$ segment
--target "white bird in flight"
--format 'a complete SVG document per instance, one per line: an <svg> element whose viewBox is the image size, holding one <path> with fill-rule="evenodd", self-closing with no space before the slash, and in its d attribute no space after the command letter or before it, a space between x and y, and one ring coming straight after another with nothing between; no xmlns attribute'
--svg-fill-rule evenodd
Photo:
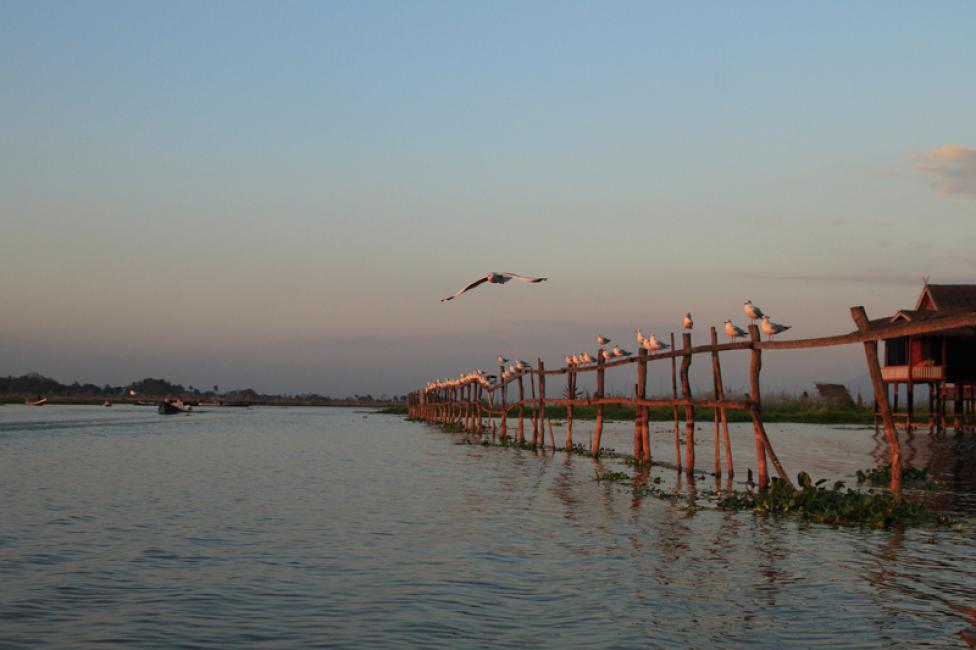
<svg viewBox="0 0 976 650"><path fill-rule="evenodd" d="M600 346L608 344L611 340L608 338L601 335L597 335L596 337L596 341Z"/></svg>
<svg viewBox="0 0 976 650"><path fill-rule="evenodd" d="M548 280L545 277L533 278L505 272L492 272L472 282L451 296L441 299L442 302L452 300L464 293L486 282L498 284L504 284L508 282L512 279L516 279L524 282L533 283L538 283Z"/></svg>
<svg viewBox="0 0 976 650"><path fill-rule="evenodd" d="M682 325L684 329L691 330L693 329L693 320L690 312L686 313L683 319Z"/></svg>
<svg viewBox="0 0 976 650"><path fill-rule="evenodd" d="M747 335L746 331L735 325L729 319L724 322L724 330L730 337L734 341L738 337L743 337Z"/></svg>
<svg viewBox="0 0 976 650"><path fill-rule="evenodd" d="M762 331L766 333L770 340L775 335L792 328L790 327L792 326L771 322L768 315L764 315L761 319L760 324Z"/></svg>
<svg viewBox="0 0 976 650"><path fill-rule="evenodd" d="M743 306L743 310L745 314L750 320L754 322L758 319L763 318L764 314L762 310L758 307L752 304L751 300L747 300Z"/></svg>

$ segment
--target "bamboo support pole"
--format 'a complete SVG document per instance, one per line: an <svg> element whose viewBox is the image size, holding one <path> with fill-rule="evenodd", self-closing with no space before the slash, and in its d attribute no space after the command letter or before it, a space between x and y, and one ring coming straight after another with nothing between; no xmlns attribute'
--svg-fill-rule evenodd
<svg viewBox="0 0 976 650"><path fill-rule="evenodd" d="M734 475L734 471L726 409L718 406L723 438L727 472L730 478ZM712 353L714 392L714 398L719 401L724 401L725 397L719 352L716 347ZM715 327L710 327L710 336L713 346L717 346L717 333ZM716 468L716 475L721 476L720 466L717 459ZM718 457L718 442L716 429L716 457Z"/></svg>
<svg viewBox="0 0 976 650"><path fill-rule="evenodd" d="M539 432L538 425L538 403L536 397L535 376L530 370L529 379L530 379L531 399L529 407L530 409L533 432L532 439L532 445L533 447L537 446L537 440Z"/></svg>
<svg viewBox="0 0 976 650"><path fill-rule="evenodd" d="M537 358L538 369L539 373L539 397L538 410L539 432L539 445L544 448L545 444L545 435L543 421L544 423L546 397L545 396L545 383L544 364L541 358Z"/></svg>
<svg viewBox="0 0 976 650"><path fill-rule="evenodd" d="M878 358L878 346L876 341L865 341L864 346L867 365L880 411L891 461L891 478L889 487L892 493L900 496L902 484L902 466L900 446L895 429L895 425L887 397L887 392L882 376ZM865 311L862 306L851 307L851 314L854 321L860 331L866 332L870 325Z"/></svg>
<svg viewBox="0 0 976 650"><path fill-rule="evenodd" d="M682 465L680 445L679 418L677 403L673 407L674 429L675 451L675 464L680 472ZM672 394L673 400L678 400L677 385L676 362L676 356L670 356L671 362ZM674 350L675 340L672 332L670 338L670 346L673 353Z"/></svg>
<svg viewBox="0 0 976 650"><path fill-rule="evenodd" d="M651 456L649 441L649 430L648 421L649 411L647 407L637 406L635 418L635 460L640 459L644 462L650 462ZM636 398L640 400L646 399L647 367L647 349L641 348L638 354L638 365L636 389Z"/></svg>
<svg viewBox="0 0 976 650"><path fill-rule="evenodd" d="M768 473L766 461L765 447L762 442L762 438L760 430L761 424L761 413L759 409L760 393L761 351L754 347L751 353L750 374L750 397L753 405L750 410L753 423L757 458L758 484L761 489L765 489L768 485ZM760 336L758 327L752 323L748 328L750 338L753 343L759 341Z"/></svg>
<svg viewBox="0 0 976 650"><path fill-rule="evenodd" d="M499 426L500 429L499 436L503 441L507 436L507 410L506 406L507 396L507 383L501 383L498 385L501 392L500 401L502 411L501 420ZM501 382L504 374L504 366L500 364L498 379Z"/></svg>
<svg viewBox="0 0 976 650"><path fill-rule="evenodd" d="M521 373L519 373L518 378L519 399L518 408L518 442L523 443L525 440L524 435L524 411L523 404L525 400L523 377Z"/></svg>
<svg viewBox="0 0 976 650"><path fill-rule="evenodd" d="M603 403L597 402L596 423L591 452L593 457L597 458L600 452L604 412L604 407ZM603 398L604 394L605 367L604 350L602 347L598 351L597 360L597 366L596 389L594 395L598 400Z"/></svg>
<svg viewBox="0 0 976 650"><path fill-rule="evenodd" d="M572 433L573 417L573 405L570 403L566 405L567 424L566 443L566 450L573 448L573 437ZM571 401L576 398L575 391L575 383L576 373L571 371L567 373L567 399Z"/></svg>
<svg viewBox="0 0 976 650"><path fill-rule="evenodd" d="M688 404L685 408L685 453L686 457L685 472L690 474L694 472L695 464L695 447L694 443L695 417L694 407ZM682 359L680 370L680 377L682 396L685 400L692 400L689 376L689 370L692 360L692 354L686 354ZM691 334L687 332L682 334L683 350L691 349Z"/></svg>

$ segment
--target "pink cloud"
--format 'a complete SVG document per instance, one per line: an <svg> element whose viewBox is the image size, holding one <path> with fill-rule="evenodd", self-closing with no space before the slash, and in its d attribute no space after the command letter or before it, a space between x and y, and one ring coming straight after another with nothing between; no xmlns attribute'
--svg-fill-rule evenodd
<svg viewBox="0 0 976 650"><path fill-rule="evenodd" d="M915 167L915 172L927 176L938 193L949 195L965 195L976 196L976 148L953 144L947 144L926 153L921 160Z"/></svg>

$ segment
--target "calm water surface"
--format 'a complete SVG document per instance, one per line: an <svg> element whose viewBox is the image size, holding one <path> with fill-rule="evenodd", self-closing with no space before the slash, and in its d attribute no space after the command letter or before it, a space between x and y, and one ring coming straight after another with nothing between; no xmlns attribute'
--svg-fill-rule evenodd
<svg viewBox="0 0 976 650"><path fill-rule="evenodd" d="M688 511L688 502L715 485L712 478L682 483L678 499L635 499L626 488L593 481L595 463L582 457L483 447L420 424L349 409L216 409L187 416L158 416L153 409L0 405L0 647L262 647L706 647L758 645L772 647L973 647L976 643L976 540L972 532L841 529L711 510ZM771 424L769 434L788 471L807 470L816 477L847 478L881 458L882 446L869 429ZM934 438L922 433L907 442L911 464L931 467L940 484L938 505L970 517L976 513L973 436ZM751 431L736 425L733 430L740 475L751 462ZM657 457L671 460L673 442L658 424L654 449ZM631 424L611 425L609 444L625 452ZM699 463L709 465L711 431L699 430ZM658 466L652 473L674 488L676 472ZM575 428L585 441L587 423Z"/></svg>

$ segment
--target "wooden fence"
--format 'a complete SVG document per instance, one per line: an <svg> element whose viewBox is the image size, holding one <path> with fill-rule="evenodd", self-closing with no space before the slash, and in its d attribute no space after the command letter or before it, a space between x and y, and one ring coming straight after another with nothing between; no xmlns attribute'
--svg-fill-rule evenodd
<svg viewBox="0 0 976 650"><path fill-rule="evenodd" d="M649 408L670 407L673 412L676 466L691 474L696 469L694 434L697 411L711 408L714 427L714 474L723 474L723 450L725 471L731 477L734 471L727 421L728 410L748 412L753 425L759 487L764 488L769 484L768 462L784 482L793 485L769 442L763 422L760 387L763 351L828 347L862 343L892 464L890 489L900 494L902 458L878 358L878 341L902 336L934 333L962 327L976 327L976 311L932 321L910 322L873 330L862 307L853 307L850 312L858 329L848 334L810 339L780 341L761 341L757 325L748 326L748 341L719 343L715 327L710 328L710 343L694 347L690 331L683 334L679 349L672 334L670 349L652 352L642 349L637 356L608 358L601 347L594 363L572 364L548 371L540 358L535 367L525 367L510 373L503 366L493 381L485 373L470 373L457 379L432 382L422 390L409 394L408 405L410 417L457 427L479 434L484 432L488 418L493 431L498 418L497 432L502 439L509 437L508 418L517 417L517 428L512 437L519 443L545 447L545 426L548 422L551 448L557 448L551 421L546 419L546 406L566 407L566 449L573 448L573 407L596 407L595 429L590 447L593 457L600 455L606 405L623 405L635 408L633 443L635 463L650 463ZM723 388L721 352L750 351L749 394L742 399L728 399ZM657 361L671 361L672 394L669 399L648 399L646 393L648 364ZM636 364L637 374L633 397L605 396L605 378L607 370ZM696 355L709 355L712 369L711 397L694 398L688 372ZM589 399L576 398L578 374L595 372L595 391ZM564 375L566 398L548 397L547 382ZM509 385L517 388L518 400L508 401ZM532 428L531 443L526 440L526 412ZM683 411L685 454L681 455L681 426ZM529 382L530 395L526 397L525 379Z"/></svg>

